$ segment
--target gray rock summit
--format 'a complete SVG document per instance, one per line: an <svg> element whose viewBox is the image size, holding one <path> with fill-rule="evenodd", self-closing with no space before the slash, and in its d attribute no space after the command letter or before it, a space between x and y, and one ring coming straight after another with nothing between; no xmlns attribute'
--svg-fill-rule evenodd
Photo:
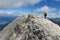
<svg viewBox="0 0 60 40"><path fill-rule="evenodd" d="M23 15L18 18L4 28L0 33L0 40L60 40L60 27L56 24L55 24L49 20L47 19L42 18L37 15L35 15L29 14L31 15Z"/></svg>

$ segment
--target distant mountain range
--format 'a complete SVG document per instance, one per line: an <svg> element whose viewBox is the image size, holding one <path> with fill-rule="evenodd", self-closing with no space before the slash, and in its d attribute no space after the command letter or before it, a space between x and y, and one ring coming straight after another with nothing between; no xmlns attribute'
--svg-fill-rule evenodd
<svg viewBox="0 0 60 40"><path fill-rule="evenodd" d="M0 24L0 31L6 26L10 23L6 23L4 24Z"/></svg>
<svg viewBox="0 0 60 40"><path fill-rule="evenodd" d="M47 18L56 24L58 24L60 27L60 18Z"/></svg>
<svg viewBox="0 0 60 40"><path fill-rule="evenodd" d="M0 16L0 30L1 30L10 23L15 19L18 17L16 16Z"/></svg>
<svg viewBox="0 0 60 40"><path fill-rule="evenodd" d="M18 17L16 16L0 16L0 22L5 22L3 21L7 22L11 22L12 21L16 18Z"/></svg>

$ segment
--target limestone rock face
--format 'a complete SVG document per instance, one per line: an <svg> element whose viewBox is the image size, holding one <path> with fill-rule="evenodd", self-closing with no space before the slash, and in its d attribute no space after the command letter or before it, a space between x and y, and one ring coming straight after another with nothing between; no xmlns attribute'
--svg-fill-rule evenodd
<svg viewBox="0 0 60 40"><path fill-rule="evenodd" d="M23 15L18 18L14 21L5 27L0 33L0 40L60 40L60 27L56 24L55 24L47 19L42 18L37 15L35 15L29 14L31 15Z"/></svg>

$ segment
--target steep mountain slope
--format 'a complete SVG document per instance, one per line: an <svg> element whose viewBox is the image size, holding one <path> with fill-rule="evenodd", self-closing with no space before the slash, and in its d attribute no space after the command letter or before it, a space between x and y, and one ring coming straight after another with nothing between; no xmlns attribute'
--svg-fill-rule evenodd
<svg viewBox="0 0 60 40"><path fill-rule="evenodd" d="M22 15L22 16L18 18L7 26L0 32L0 40L60 40L60 27L56 24L55 24L47 19L41 18L37 15L33 15L31 14L29 15Z"/></svg>

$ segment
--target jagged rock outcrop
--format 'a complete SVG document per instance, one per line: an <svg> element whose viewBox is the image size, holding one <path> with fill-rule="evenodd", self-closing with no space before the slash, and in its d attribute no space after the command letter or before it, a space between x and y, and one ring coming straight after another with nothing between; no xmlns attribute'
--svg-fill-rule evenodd
<svg viewBox="0 0 60 40"><path fill-rule="evenodd" d="M0 33L0 40L60 40L60 27L56 24L55 24L47 19L41 18L37 15L31 15L33 14L29 15L23 15L18 18L14 21L5 27Z"/></svg>

